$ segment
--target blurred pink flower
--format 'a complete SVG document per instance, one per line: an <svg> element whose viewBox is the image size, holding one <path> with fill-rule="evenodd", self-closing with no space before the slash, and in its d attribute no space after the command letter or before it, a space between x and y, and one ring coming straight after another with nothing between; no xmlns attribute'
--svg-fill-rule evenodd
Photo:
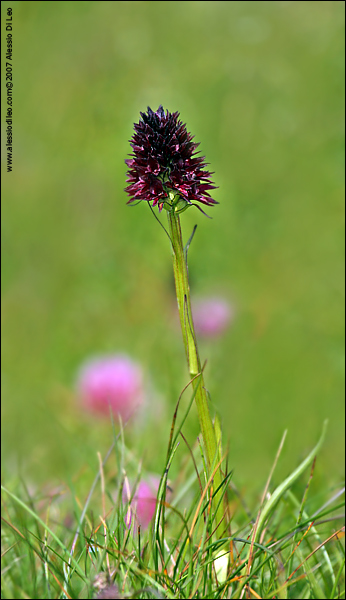
<svg viewBox="0 0 346 600"><path fill-rule="evenodd" d="M127 513L125 518L126 526L131 527L133 517L136 529L139 525L142 529L146 529L149 525L155 513L157 497L157 494L160 482L160 477L152 476L145 480L140 481L135 492L131 502L128 507ZM128 480L125 480L123 491L123 500L124 504L128 504L133 491L129 486Z"/></svg>
<svg viewBox="0 0 346 600"><path fill-rule="evenodd" d="M198 334L204 337L215 337L223 333L228 327L233 317L233 310L230 304L225 299L218 297L211 297L209 298L199 299L192 303L193 320L196 332Z"/></svg>
<svg viewBox="0 0 346 600"><path fill-rule="evenodd" d="M77 382L78 395L83 406L91 412L106 416L110 416L110 408L116 418L120 418L125 423L143 402L143 378L142 371L138 364L125 355L112 355L93 359L85 363L80 370Z"/></svg>

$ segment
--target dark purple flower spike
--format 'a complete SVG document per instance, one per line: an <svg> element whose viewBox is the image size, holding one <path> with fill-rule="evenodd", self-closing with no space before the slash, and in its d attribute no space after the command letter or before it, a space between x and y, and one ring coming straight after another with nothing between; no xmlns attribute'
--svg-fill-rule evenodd
<svg viewBox="0 0 346 600"><path fill-rule="evenodd" d="M133 151L130 158L124 161L130 169L127 173L127 186L125 190L130 197L128 204L141 201L152 202L152 206L158 205L160 211L164 208L180 213L193 204L200 208L195 202L210 206L218 203L209 195L209 190L216 189L209 177L213 174L203 168L207 166L204 157L196 156L196 150L199 144L192 141L193 137L187 130L185 124L178 120L179 112L169 113L160 105L155 113L149 106L147 113L140 113L142 118L134 126L135 133L130 141Z"/></svg>

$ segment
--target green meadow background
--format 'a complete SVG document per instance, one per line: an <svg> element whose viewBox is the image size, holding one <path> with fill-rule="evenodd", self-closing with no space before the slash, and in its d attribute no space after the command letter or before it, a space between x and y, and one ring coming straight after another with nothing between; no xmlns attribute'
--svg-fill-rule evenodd
<svg viewBox="0 0 346 600"><path fill-rule="evenodd" d="M264 485L284 430L288 428L287 442L274 477L286 476L316 443L325 417L329 419L328 435L316 467L317 480L332 485L343 477L344 414L344 268L343 159L344 3L335 1L271 2L224 1L36 2L2 2L2 45L5 41L6 7L13 9L13 173L6 173L6 151L2 157L2 455L4 479L21 476L29 483L92 477L97 468L97 450L104 456L113 439L110 423L86 415L77 404L75 390L76 373L85 359L105 353L126 353L144 366L148 401L139 421L126 432L126 443L147 470L161 472L176 400L188 380L180 331L177 327L170 247L166 236L144 203L134 208L126 205L124 160L129 152L133 126L147 106L179 111L213 171L219 205L207 211L212 221L193 208L182 215L184 235L187 240L195 223L199 225L188 255L192 296L223 295L236 311L231 327L218 340L200 342L202 359L207 358L206 381L214 405L221 415L225 443L229 441L229 465L239 488L257 492ZM184 427L191 445L199 432L195 409ZM181 444L171 473L177 473L187 450ZM3 95L2 124L7 106ZM3 44L2 65L6 62Z"/></svg>

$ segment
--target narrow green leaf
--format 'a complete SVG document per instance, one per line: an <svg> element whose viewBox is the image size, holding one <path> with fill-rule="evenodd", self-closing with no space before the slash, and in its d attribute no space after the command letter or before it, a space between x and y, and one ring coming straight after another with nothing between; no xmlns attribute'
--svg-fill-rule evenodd
<svg viewBox="0 0 346 600"><path fill-rule="evenodd" d="M260 538L266 522L275 507L283 495L296 481L305 470L305 469L311 465L324 440L328 421L326 420L323 425L321 437L316 445L306 458L275 490L264 506L259 519L254 541L257 542Z"/></svg>
<svg viewBox="0 0 346 600"><path fill-rule="evenodd" d="M52 537L63 550L69 554L67 547L66 547L56 535L44 522L36 513L23 502L15 495L13 494L3 486L0 488L13 499L33 517L41 524L44 529L49 532ZM69 556L69 560L74 566L80 577L86 582L87 580L84 573L77 562L73 557L74 556Z"/></svg>

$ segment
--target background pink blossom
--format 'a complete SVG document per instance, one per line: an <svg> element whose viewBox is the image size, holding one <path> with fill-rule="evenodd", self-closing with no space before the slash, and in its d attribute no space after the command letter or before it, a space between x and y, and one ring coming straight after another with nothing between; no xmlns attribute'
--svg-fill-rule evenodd
<svg viewBox="0 0 346 600"><path fill-rule="evenodd" d="M141 480L137 487L125 518L126 525L129 526L132 524L132 518L134 518L135 527L139 526L144 529L148 527L155 513L157 497L157 494L160 482L160 477L152 476L145 480ZM123 492L123 500L124 504L128 503L133 491L129 487L128 481L125 481Z"/></svg>
<svg viewBox="0 0 346 600"><path fill-rule="evenodd" d="M221 335L228 327L233 317L233 310L228 301L220 297L212 297L208 298L203 298L193 301L192 304L193 319L196 333L204 337L215 337Z"/></svg>
<svg viewBox="0 0 346 600"><path fill-rule="evenodd" d="M93 359L85 363L80 370L77 381L78 395L82 404L88 411L109 417L111 409L115 417L120 418L124 423L131 417L143 402L143 375L140 366L131 359L125 355L112 355Z"/></svg>

